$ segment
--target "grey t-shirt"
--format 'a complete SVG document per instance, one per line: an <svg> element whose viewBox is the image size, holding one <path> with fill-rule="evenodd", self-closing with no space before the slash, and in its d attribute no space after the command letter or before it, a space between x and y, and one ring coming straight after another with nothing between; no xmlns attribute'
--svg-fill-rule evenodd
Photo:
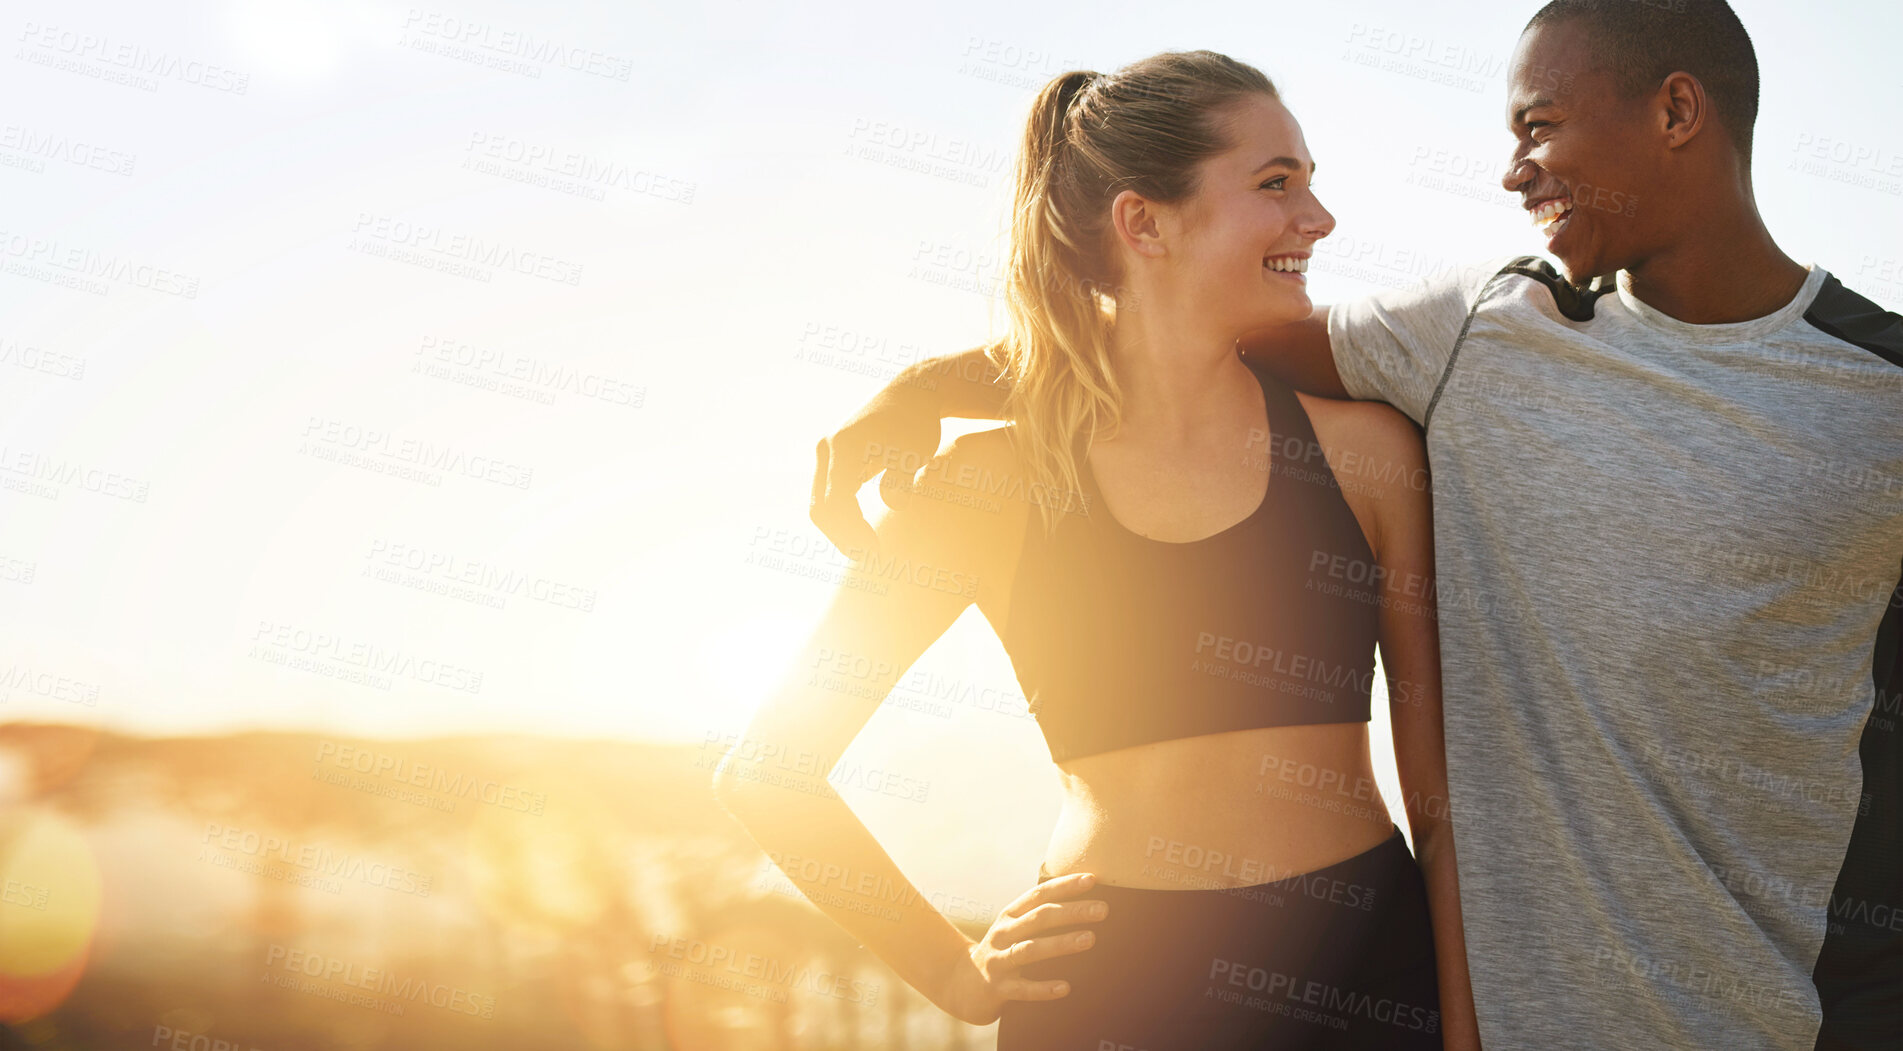
<svg viewBox="0 0 1903 1051"><path fill-rule="evenodd" d="M1638 302L1624 285L1578 296L1541 261L1526 257L1432 277L1413 287L1333 306L1328 325L1336 366L1351 395L1388 401L1425 427L1432 479L1448 768L1468 950L1482 1039L1489 1048L1812 1048L1825 1024L1846 1046L1903 1047L1903 870L1898 861L1899 579L1903 574L1903 325L1814 266L1797 297L1772 315L1736 324L1688 325Z"/></svg>

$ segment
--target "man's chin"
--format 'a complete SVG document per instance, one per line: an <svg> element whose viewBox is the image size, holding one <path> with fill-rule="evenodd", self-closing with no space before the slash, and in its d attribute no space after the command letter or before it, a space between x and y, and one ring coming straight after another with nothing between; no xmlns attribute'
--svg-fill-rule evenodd
<svg viewBox="0 0 1903 1051"><path fill-rule="evenodd" d="M1583 287L1589 285L1595 277L1610 274L1616 271L1617 267L1609 265L1602 260L1580 254L1554 254L1563 275L1572 284Z"/></svg>

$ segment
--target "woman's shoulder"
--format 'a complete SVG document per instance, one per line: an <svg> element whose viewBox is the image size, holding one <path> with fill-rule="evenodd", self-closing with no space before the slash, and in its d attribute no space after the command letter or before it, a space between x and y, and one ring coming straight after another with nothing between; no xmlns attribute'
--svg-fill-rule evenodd
<svg viewBox="0 0 1903 1051"><path fill-rule="evenodd" d="M965 568L977 574L977 603L994 625L1002 624L1027 529L1033 513L1031 477L1018 450L1017 434L1009 424L958 436L919 470L896 512L912 520L914 534L924 538L918 551L927 557Z"/></svg>

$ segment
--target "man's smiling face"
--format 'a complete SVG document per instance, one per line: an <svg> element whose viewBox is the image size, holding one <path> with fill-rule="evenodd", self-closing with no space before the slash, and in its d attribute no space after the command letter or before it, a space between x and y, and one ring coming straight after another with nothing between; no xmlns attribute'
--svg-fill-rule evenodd
<svg viewBox="0 0 1903 1051"><path fill-rule="evenodd" d="M1594 69L1586 26L1575 19L1536 26L1520 37L1509 72L1508 123L1516 142L1503 187L1519 194L1533 221L1545 231L1548 251L1559 260L1575 283L1628 267L1647 254L1641 232L1657 233L1664 193L1659 177L1664 146L1649 119L1649 96L1624 97L1610 72Z"/></svg>

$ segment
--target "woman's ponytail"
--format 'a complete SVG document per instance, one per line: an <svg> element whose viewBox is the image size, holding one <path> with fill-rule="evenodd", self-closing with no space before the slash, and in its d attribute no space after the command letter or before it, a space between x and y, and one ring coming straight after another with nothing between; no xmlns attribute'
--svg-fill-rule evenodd
<svg viewBox="0 0 1903 1051"><path fill-rule="evenodd" d="M1110 364L1110 335L1118 308L1131 306L1108 244L1109 204L1126 187L1160 203L1180 200L1194 192L1197 164L1228 146L1212 111L1250 94L1277 95L1272 83L1256 69L1212 51L1160 53L1108 76L1086 71L1065 72L1046 84L1032 104L1018 161L1004 289L1009 331L986 355L1012 378L1004 409L1031 477L1031 495L1050 529L1060 514L1082 506L1080 449L1105 430L1113 434L1120 416L1121 395Z"/></svg>

